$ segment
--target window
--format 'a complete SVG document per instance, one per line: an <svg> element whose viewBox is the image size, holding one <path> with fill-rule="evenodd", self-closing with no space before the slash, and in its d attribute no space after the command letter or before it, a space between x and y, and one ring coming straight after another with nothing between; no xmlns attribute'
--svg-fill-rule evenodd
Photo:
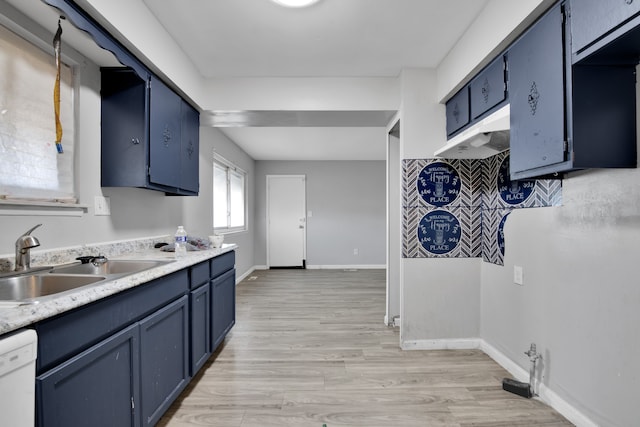
<svg viewBox="0 0 640 427"><path fill-rule="evenodd" d="M213 223L214 231L221 232L243 231L247 229L246 224L246 172L220 156L214 154L213 175Z"/></svg>
<svg viewBox="0 0 640 427"><path fill-rule="evenodd" d="M73 69L63 64L61 68L61 118L63 130L62 142L64 153L58 154L55 145L55 128L53 98L53 89L56 76L56 69L53 48L47 53L4 27L0 26L0 200L39 201L73 203L77 202L74 185L74 105Z"/></svg>

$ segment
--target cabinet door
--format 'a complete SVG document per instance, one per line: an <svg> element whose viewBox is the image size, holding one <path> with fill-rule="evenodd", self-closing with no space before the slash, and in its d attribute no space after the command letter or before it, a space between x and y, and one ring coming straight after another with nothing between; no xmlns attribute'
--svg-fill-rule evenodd
<svg viewBox="0 0 640 427"><path fill-rule="evenodd" d="M563 19L560 7L556 6L532 26L508 51L509 73L510 121L511 174L563 162L565 158L565 97L564 82L565 78L563 32Z"/></svg>
<svg viewBox="0 0 640 427"><path fill-rule="evenodd" d="M211 321L211 288L208 282L190 293L190 348L191 352L190 365L190 372L191 376L195 375L207 360L211 354L211 333L210 329Z"/></svg>
<svg viewBox="0 0 640 427"><path fill-rule="evenodd" d="M103 69L101 80L101 185L105 187L134 186L142 187L147 184L148 140L148 123L146 119L146 113L148 108L147 83L131 70L125 69Z"/></svg>
<svg viewBox="0 0 640 427"><path fill-rule="evenodd" d="M189 192L198 193L199 189L199 112L182 100L182 128L181 132L182 136L181 157L181 181L180 188Z"/></svg>
<svg viewBox="0 0 640 427"><path fill-rule="evenodd" d="M136 404L139 400L139 391L138 328L136 324L106 339L73 358L36 378L37 402L36 415L37 425L41 427L97 426L139 426Z"/></svg>
<svg viewBox="0 0 640 427"><path fill-rule="evenodd" d="M469 95L469 90L468 86L466 86L446 103L446 130L448 137L466 125L470 122Z"/></svg>
<svg viewBox="0 0 640 427"><path fill-rule="evenodd" d="M189 365L188 354L188 298L186 295L154 313L140 322L140 351L141 405L142 425L155 425L163 414L183 389L189 380L188 369Z"/></svg>
<svg viewBox="0 0 640 427"><path fill-rule="evenodd" d="M149 180L153 183L179 189L181 181L180 177L181 147L181 98L157 78L152 77L150 81L150 137Z"/></svg>
<svg viewBox="0 0 640 427"><path fill-rule="evenodd" d="M212 328L212 335L213 349L215 350L235 323L235 268L212 280L213 295L212 314L213 323Z"/></svg>
<svg viewBox="0 0 640 427"><path fill-rule="evenodd" d="M506 99L507 93L505 79L505 63L504 56L500 56L495 60L472 80L470 84L471 114L471 119L476 119L486 112Z"/></svg>
<svg viewBox="0 0 640 427"><path fill-rule="evenodd" d="M571 0L571 12L572 52L576 53L583 49L640 12L640 0Z"/></svg>

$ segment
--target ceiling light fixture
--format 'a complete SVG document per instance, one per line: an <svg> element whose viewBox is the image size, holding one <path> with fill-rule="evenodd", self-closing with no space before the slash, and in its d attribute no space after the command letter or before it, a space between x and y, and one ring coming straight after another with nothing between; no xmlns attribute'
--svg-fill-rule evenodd
<svg viewBox="0 0 640 427"><path fill-rule="evenodd" d="M317 2L319 0L271 0L278 4L282 6L296 8L300 8L309 6Z"/></svg>

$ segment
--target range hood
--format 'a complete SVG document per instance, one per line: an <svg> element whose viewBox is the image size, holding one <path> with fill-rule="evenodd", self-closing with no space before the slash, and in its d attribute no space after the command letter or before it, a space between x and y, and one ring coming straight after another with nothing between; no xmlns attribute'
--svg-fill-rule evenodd
<svg viewBox="0 0 640 427"><path fill-rule="evenodd" d="M509 149L510 106L506 105L459 134L449 140L445 146L434 153L435 157L445 158L466 159L483 159L494 155Z"/></svg>

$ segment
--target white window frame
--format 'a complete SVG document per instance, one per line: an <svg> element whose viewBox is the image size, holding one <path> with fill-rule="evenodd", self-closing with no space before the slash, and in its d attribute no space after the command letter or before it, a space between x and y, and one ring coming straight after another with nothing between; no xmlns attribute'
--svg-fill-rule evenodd
<svg viewBox="0 0 640 427"><path fill-rule="evenodd" d="M230 161L215 153L214 154L212 169L214 169L216 165L225 169L226 171L226 180L227 212L227 225L223 227L215 227L215 219L212 214L212 222L215 233L222 234L227 234L239 232L243 232L248 230L248 173ZM231 226L231 194L230 187L231 183L230 174L233 172L242 175L243 179L243 211L244 224L241 226ZM212 199L213 205L215 205L215 184L213 182L215 178L215 171L213 171L212 183ZM215 211L215 206L214 207L213 213Z"/></svg>
<svg viewBox="0 0 640 427"><path fill-rule="evenodd" d="M71 116L66 117L67 125L64 129L63 140L64 155L72 156L71 162L65 161L72 168L65 173L70 174L71 190L71 196L64 199L50 198L40 198L34 199L20 193L10 196L0 196L0 215L8 215L12 216L28 214L33 215L66 215L79 216L87 212L87 206L79 204L78 195L76 162L77 118L77 100L79 96L79 64L83 61L76 51L65 45L63 39L63 55L62 62L71 70ZM8 11L7 15L0 15L0 25L23 39L34 47L38 48L53 57L53 49L50 40L42 40L43 29L39 27L23 27L15 22L25 22L15 18L19 12ZM51 98L53 98L53 78L51 84ZM55 151L55 146L50 147ZM50 108L53 109L53 102Z"/></svg>

